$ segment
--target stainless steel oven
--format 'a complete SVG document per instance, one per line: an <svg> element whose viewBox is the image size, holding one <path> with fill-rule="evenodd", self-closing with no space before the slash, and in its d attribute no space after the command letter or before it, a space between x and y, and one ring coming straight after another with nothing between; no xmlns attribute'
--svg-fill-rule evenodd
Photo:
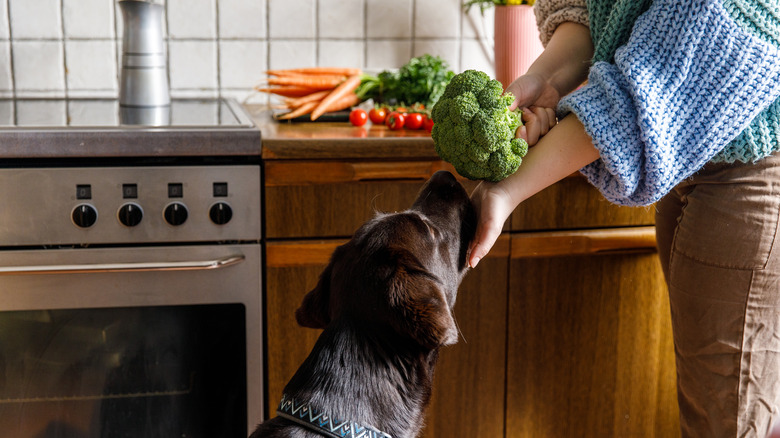
<svg viewBox="0 0 780 438"><path fill-rule="evenodd" d="M0 436L19 438L74 437L207 437L244 438L263 417L261 165L227 160L194 164L161 159L108 160L79 167L73 159L61 166L56 159L30 165L24 160L0 167Z"/></svg>

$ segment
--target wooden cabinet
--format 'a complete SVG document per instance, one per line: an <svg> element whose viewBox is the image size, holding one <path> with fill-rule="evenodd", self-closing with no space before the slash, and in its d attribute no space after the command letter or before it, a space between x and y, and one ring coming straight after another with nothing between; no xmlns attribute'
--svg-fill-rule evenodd
<svg viewBox="0 0 780 438"><path fill-rule="evenodd" d="M626 208L609 204L582 178L572 176L531 198L515 211L511 219L510 258L507 329L506 438L567 436L592 437L674 437L680 434L675 387L675 369L668 300L662 272L655 250L654 212L652 208Z"/></svg>

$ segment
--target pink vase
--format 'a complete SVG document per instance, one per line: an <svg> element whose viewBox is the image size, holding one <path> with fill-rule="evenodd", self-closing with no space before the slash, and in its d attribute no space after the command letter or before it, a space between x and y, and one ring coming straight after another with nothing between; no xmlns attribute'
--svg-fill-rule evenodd
<svg viewBox="0 0 780 438"><path fill-rule="evenodd" d="M532 6L526 5L495 6L495 23L494 34L496 79L500 81L505 88L515 79L526 72L530 66L543 50L538 31Z"/></svg>

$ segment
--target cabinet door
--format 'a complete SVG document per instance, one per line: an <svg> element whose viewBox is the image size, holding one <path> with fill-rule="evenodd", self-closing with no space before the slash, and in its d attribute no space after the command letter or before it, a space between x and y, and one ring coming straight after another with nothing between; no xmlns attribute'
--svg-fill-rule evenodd
<svg viewBox="0 0 780 438"><path fill-rule="evenodd" d="M511 216L511 231L527 230L576 229L633 226L650 225L654 224L654 209L650 207L628 207L611 204L581 175L577 174L566 178L540 192L521 203Z"/></svg>
<svg viewBox="0 0 780 438"><path fill-rule="evenodd" d="M679 437L679 421L676 401L675 370L668 301L662 272L654 248L654 233L651 227L636 228L562 233L533 233L513 235L511 246L508 333L507 388L507 437L541 437L564 436L591 437Z"/></svg>
<svg viewBox="0 0 780 438"><path fill-rule="evenodd" d="M387 212L403 210L411 206L423 184L437 170L453 170L450 165L440 161L386 161L380 162L346 161L268 161L265 165L266 238L339 237L350 236L363 223L378 211ZM477 184L469 181L461 181L469 192Z"/></svg>
<svg viewBox="0 0 780 438"><path fill-rule="evenodd" d="M435 373L433 396L427 414L425 437L434 438L449 436L484 436L499 437L504 435L505 379L504 373L506 336L506 298L509 238L504 236L499 241L490 256L481 262L479 268L469 273L461 286L455 308L455 317L461 331L460 343L442 349ZM333 249L344 241L336 240L273 242L267 245L266 295L267 361L268 416L273 417L284 387L313 346L320 331L298 327L293 315L306 292L313 288Z"/></svg>

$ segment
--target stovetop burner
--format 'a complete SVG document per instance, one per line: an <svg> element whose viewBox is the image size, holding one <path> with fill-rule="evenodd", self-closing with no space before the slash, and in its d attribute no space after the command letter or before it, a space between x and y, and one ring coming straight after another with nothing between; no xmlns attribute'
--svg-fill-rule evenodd
<svg viewBox="0 0 780 438"><path fill-rule="evenodd" d="M135 129L142 128L173 129L190 129L207 128L211 129L253 127L253 122L233 99L173 99L170 107L150 108L121 108L117 99L88 99L84 98L68 99L23 99L16 99L0 99L0 130L33 129L54 129L59 128L74 129ZM151 113L155 113L153 119L146 116Z"/></svg>

